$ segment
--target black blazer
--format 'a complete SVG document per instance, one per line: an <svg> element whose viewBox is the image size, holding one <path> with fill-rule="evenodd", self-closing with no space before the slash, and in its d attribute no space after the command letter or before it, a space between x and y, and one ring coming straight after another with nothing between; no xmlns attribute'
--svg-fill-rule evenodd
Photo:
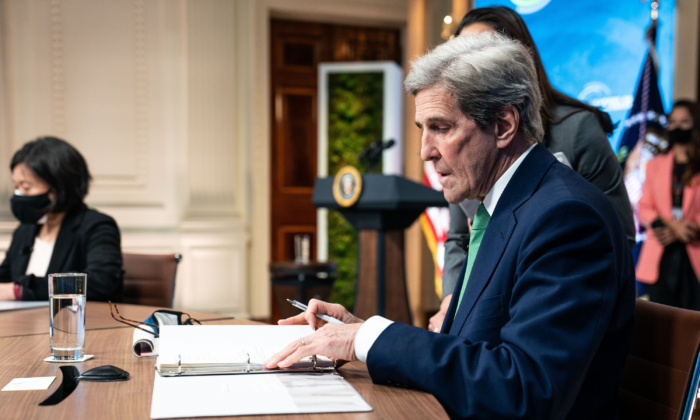
<svg viewBox="0 0 700 420"><path fill-rule="evenodd" d="M87 299L101 301L121 301L123 297L123 282L122 257L120 243L120 234L117 224L111 217L93 210L82 204L79 208L66 215L60 229L46 274L78 272L87 274ZM11 244L4 261L0 266L0 282L17 282L23 287L22 300L48 300L48 277L37 277L33 275L25 275L35 239L40 228L38 224L22 224L15 230Z"/></svg>

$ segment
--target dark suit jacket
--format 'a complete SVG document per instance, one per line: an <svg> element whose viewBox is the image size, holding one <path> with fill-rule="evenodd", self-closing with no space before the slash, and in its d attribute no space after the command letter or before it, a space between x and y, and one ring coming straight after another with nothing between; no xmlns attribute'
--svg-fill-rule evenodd
<svg viewBox="0 0 700 420"><path fill-rule="evenodd" d="M554 108L555 118L562 121L548 125L543 143L551 153L563 153L570 163L572 168L604 193L611 202L631 244L635 243L636 230L632 210L625 185L622 169L595 114L574 107L561 105ZM452 293L459 278L457 277L465 256L462 246L463 237L468 237L469 233L467 218L459 205L450 205L450 224L445 245L445 261L443 273L443 297Z"/></svg>
<svg viewBox="0 0 700 420"><path fill-rule="evenodd" d="M627 238L611 203L599 190L569 168L561 164L541 145L537 145L520 165L499 200L480 245L461 306L456 311L457 297L453 298L440 334L395 322L382 332L368 353L367 366L374 383L399 384L433 393L452 418L489 419L613 419L617 417L618 384L631 338L634 314L634 266ZM460 281L455 290L462 290Z"/></svg>
<svg viewBox="0 0 700 420"><path fill-rule="evenodd" d="M116 223L111 217L88 208L84 204L66 216L59 231L48 268L47 274L76 272L87 273L87 299L102 301L110 300L120 302L123 298L123 281L122 260L120 244L120 233ZM11 244L4 261L0 266L0 282L19 282L23 287L22 300L48 300L48 277L37 277L33 275L25 275L35 238L41 225L33 224L22 224L15 230Z"/></svg>

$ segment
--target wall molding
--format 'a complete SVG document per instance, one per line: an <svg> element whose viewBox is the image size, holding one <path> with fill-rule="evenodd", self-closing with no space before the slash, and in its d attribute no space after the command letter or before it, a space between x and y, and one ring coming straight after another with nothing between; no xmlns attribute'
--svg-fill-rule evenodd
<svg viewBox="0 0 700 420"><path fill-rule="evenodd" d="M0 102L8 117L9 150L15 151L22 143L40 135L55 134L75 143L89 162L95 179L87 203L116 219L121 228L124 251L153 252L183 252L184 258L176 290L176 306L263 318L269 315L269 179L270 173L269 20L272 15L332 22L401 26L406 22L406 0L235 0L158 0L104 1L82 0L1 0L3 25L1 73L9 94L0 96ZM0 250L8 244L15 225L8 213L0 216ZM197 292L203 281L222 296ZM2 202L12 193L0 188Z"/></svg>
<svg viewBox="0 0 700 420"><path fill-rule="evenodd" d="M62 16L62 6L60 0L51 0L50 5L50 18L51 72L53 115L53 129L56 136L65 136L66 132L66 118L65 95L66 85L65 80L64 51L64 46L65 42L64 38Z"/></svg>

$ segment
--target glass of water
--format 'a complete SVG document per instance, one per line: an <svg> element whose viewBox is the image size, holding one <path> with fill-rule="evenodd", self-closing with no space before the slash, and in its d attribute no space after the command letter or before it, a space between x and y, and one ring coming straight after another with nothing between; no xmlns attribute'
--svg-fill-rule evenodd
<svg viewBox="0 0 700 420"><path fill-rule="evenodd" d="M50 354L56 360L76 360L84 357L85 323L85 312L87 275L82 273L66 273L62 274L50 274L48 278L50 315Z"/></svg>

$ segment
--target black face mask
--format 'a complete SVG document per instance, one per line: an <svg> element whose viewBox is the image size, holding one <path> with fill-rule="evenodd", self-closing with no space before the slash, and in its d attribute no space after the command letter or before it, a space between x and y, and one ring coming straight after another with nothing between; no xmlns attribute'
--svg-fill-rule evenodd
<svg viewBox="0 0 700 420"><path fill-rule="evenodd" d="M692 130L684 130L679 128L673 129L675 130L668 131L668 137L671 144L687 144L691 141L692 137Z"/></svg>
<svg viewBox="0 0 700 420"><path fill-rule="evenodd" d="M15 217L23 224L33 224L46 214L46 210L51 203L48 192L40 195L32 196L13 195L11 199L11 209Z"/></svg>

